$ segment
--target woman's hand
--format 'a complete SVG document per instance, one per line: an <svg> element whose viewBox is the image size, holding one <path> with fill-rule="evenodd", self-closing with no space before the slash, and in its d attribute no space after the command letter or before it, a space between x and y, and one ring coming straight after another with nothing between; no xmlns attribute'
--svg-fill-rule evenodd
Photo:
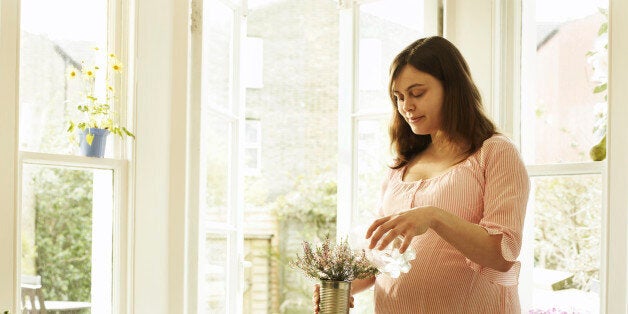
<svg viewBox="0 0 628 314"><path fill-rule="evenodd" d="M320 285L316 284L314 288L314 291L312 300L314 304L314 314L318 314L320 310ZM350 308L354 308L354 298L352 294L349 299L349 304Z"/></svg>
<svg viewBox="0 0 628 314"><path fill-rule="evenodd" d="M369 249L374 249L377 245L377 249L381 250L385 248L394 240L399 237L403 238L403 242L399 249L399 253L404 253L409 246L413 238L426 232L431 227L433 214L436 208L432 206L426 206L424 207L418 207L399 214L389 216L378 219L374 221L367 231L366 238L371 238Z"/></svg>

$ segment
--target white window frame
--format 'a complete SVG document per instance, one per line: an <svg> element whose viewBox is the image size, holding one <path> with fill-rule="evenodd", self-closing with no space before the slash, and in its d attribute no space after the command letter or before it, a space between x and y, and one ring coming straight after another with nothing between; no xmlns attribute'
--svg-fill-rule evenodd
<svg viewBox="0 0 628 314"><path fill-rule="evenodd" d="M0 74L0 109L4 113L0 119L0 161L0 199L6 200L0 208L0 214L7 219L0 230L0 243L3 253L0 259L0 312L7 310L13 313L20 313L20 298L21 290L19 286L21 251L20 241L21 209L21 168L26 164L69 167L77 169L104 169L113 171L113 212L111 213L113 233L111 286L111 308L113 312L128 312L132 302L131 293L131 284L128 278L133 253L129 250L133 232L128 226L132 216L132 210L129 210L128 183L129 179L128 174L129 160L124 157L130 154L127 151L131 144L127 146L114 144L115 158L92 158L77 156L19 151L19 96L20 22L20 0L1 0L0 8L0 66L3 70ZM128 34L129 4L124 0L108 1L108 51L114 51L122 60L126 60L128 38L118 34ZM121 91L119 109L122 118L127 117L127 87L128 81L116 82L116 89ZM126 124L132 128L132 123Z"/></svg>
<svg viewBox="0 0 628 314"><path fill-rule="evenodd" d="M232 61L233 81L231 98L233 106L227 109L217 107L208 108L215 114L234 124L230 155L232 164L228 174L231 179L229 204L231 204L229 222L213 222L203 226L199 196L203 194L200 175L206 173L200 159L201 143L201 89L202 75L200 70L190 71L189 83L189 112L187 116L188 128L188 169L200 169L200 171L187 171L187 207L188 213L186 256L187 264L185 313L194 314L199 313L203 307L199 303L204 283L199 277L203 274L201 263L204 257L205 235L213 233L232 235L227 243L228 251L228 267L226 277L227 285L226 313L241 313L243 300L244 286L244 239L243 232L244 200L243 186L244 176L244 160L243 156L245 139L245 85L242 81L243 75L241 66L244 62L244 55L241 50L246 38L246 1L239 5L227 0L211 0L220 2L233 10L234 19L231 55L235 56ZM191 69L201 69L203 40L202 34L203 0L193 0L191 4L191 16L190 59Z"/></svg>

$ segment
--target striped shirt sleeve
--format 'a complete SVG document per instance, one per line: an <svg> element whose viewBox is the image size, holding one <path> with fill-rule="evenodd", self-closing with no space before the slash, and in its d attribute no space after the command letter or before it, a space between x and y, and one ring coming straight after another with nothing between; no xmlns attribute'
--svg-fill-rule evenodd
<svg viewBox="0 0 628 314"><path fill-rule="evenodd" d="M500 285L509 286L518 284L518 276L521 266L517 259L521 248L523 227L530 186L529 179L525 166L516 148L507 138L499 136L486 141L480 151L480 165L484 170L484 203L483 216L479 223L490 235L502 235L501 242L501 253L504 259L514 263L510 270L503 272L479 265L468 259L466 261L470 267L484 276L490 281Z"/></svg>

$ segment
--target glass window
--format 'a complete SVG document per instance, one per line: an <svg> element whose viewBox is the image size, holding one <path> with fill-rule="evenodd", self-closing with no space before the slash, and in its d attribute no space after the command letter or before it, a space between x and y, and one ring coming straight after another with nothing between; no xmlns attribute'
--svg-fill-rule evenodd
<svg viewBox="0 0 628 314"><path fill-rule="evenodd" d="M20 107L20 150L46 153L73 154L78 147L67 137L72 136L66 132L69 119L75 115L77 105L82 104L81 87L67 77L68 71L73 68L81 70L83 64L102 64L104 60L94 60L93 47L107 48L107 0L67 0L62 3L42 0L21 0L20 67L19 91Z"/></svg>
<svg viewBox="0 0 628 314"><path fill-rule="evenodd" d="M113 262L112 257L113 225L113 170L91 170L28 164L24 164L22 174L21 249L22 291L40 291L48 311L60 311L97 309L104 313L112 313L112 296ZM32 307L29 301L23 306Z"/></svg>
<svg viewBox="0 0 628 314"><path fill-rule="evenodd" d="M241 312L241 259L243 253L239 244L242 238L241 229L241 198L239 185L242 177L241 162L245 158L242 141L246 138L244 114L240 110L240 90L244 85L240 61L245 58L234 57L236 52L245 53L241 47L245 42L240 33L242 17L240 6L218 0L204 0L200 6L193 2L193 8L202 7L201 17L202 27L192 30L201 29L200 37L193 33L192 52L194 68L200 69L193 78L194 94L192 106L198 117L193 119L193 131L199 133L191 138L200 141L195 144L199 170L198 175L191 176L198 182L198 195L193 195L198 200L191 200L191 204L199 204L198 233L190 236L200 239L197 247L191 248L191 258L198 260L198 273L190 274L196 277L192 282L198 281L198 285L190 289L198 292L196 305L199 313L230 313Z"/></svg>
<svg viewBox="0 0 628 314"><path fill-rule="evenodd" d="M228 266L227 262L228 246L227 236L220 234L211 234L206 234L204 246L206 249L204 258L205 282L202 289L199 294L203 300L200 301L201 305L199 309L199 313L227 313L228 308L227 303L229 298L227 296L227 282Z"/></svg>
<svg viewBox="0 0 628 314"><path fill-rule="evenodd" d="M534 68L534 79L535 97L522 104L522 111L530 117L524 123L523 139L523 151L528 163L541 164L591 161L590 149L600 141L605 133L606 92L607 54L605 46L607 42L607 34L601 26L607 24L607 15L603 8L607 7L606 0L568 2L556 1L538 1L536 15L536 55L528 66Z"/></svg>
<svg viewBox="0 0 628 314"><path fill-rule="evenodd" d="M601 221L604 187L602 176L603 167L595 162L605 158L607 53L607 1L553 1L536 1L535 17L523 17L530 25L524 24L524 38L533 38L534 47L528 47L529 56L522 58L523 72L531 75L523 81L532 83L523 85L521 149L532 180L532 188L528 211L534 218L534 257L532 314L548 311L584 313L598 313L600 309Z"/></svg>
<svg viewBox="0 0 628 314"><path fill-rule="evenodd" d="M414 41L424 36L424 1L408 0L382 0L365 3L359 6L359 36L360 40L359 49L359 96L358 109L363 110L388 110L390 102L387 91L388 85L389 67L395 55L405 47Z"/></svg>
<svg viewBox="0 0 628 314"><path fill-rule="evenodd" d="M259 247L249 253L254 256L264 256L271 268L269 273L257 273L250 282L243 307L255 313L311 313L312 284L302 274L287 266L287 261L295 257L302 240L313 240L321 233L335 234L337 141L339 26L339 12L335 1L249 1L249 11L247 17L247 37L263 40L263 86L245 89L247 126L245 165L250 168L255 164L255 153L259 154L259 174L245 177L244 237L272 237L271 248ZM256 269L254 263L251 269L245 267L245 273ZM258 144L257 149L253 144L255 138Z"/></svg>
<svg viewBox="0 0 628 314"><path fill-rule="evenodd" d="M554 308L564 311L580 313L595 313L599 312L600 290L600 279L599 274L601 262L600 249L601 230L602 184L601 175L580 175L576 176L557 176L532 178L532 188L535 220L534 237L534 259L535 263L534 276L534 309L547 310Z"/></svg>
<svg viewBox="0 0 628 314"><path fill-rule="evenodd" d="M204 1L203 8L203 24L202 28L203 40L202 56L203 62L201 75L202 75L203 104L221 108L232 108L233 76L232 66L233 58L232 48L233 44L234 14L233 10L220 1Z"/></svg>
<svg viewBox="0 0 628 314"><path fill-rule="evenodd" d="M232 223L230 207L231 203L230 198L230 181L229 176L232 165L230 157L233 124L208 113L203 116L202 130L201 155L202 160L201 169L200 185L201 189L200 195L202 208L208 221L212 221L228 223Z"/></svg>
<svg viewBox="0 0 628 314"><path fill-rule="evenodd" d="M77 107L89 101L87 97L102 98L122 83L109 81L111 55L107 51L110 39L119 37L111 31L108 12L118 6L106 0L69 0L58 2L35 0L21 0L20 6L19 133L19 148L20 214L19 237L21 241L21 273L20 281L23 306L37 308L42 300L49 312L66 311L113 313L124 307L121 300L115 298L125 293L120 277L125 264L115 253L122 251L123 236L113 234L113 230L126 230L115 217L123 217L122 200L126 200L120 173L126 170L126 163L118 159L122 153L115 151L116 145L108 145L105 155L108 159L73 156L78 152L77 134L67 132L70 119L76 118L79 114ZM25 296L40 293L44 298L32 303ZM112 99L110 103L114 109L120 99ZM105 74L94 77L94 72Z"/></svg>
<svg viewBox="0 0 628 314"><path fill-rule="evenodd" d="M387 166L390 164L391 156L389 152L388 119L365 119L358 122L358 130L357 151L358 157L357 162L358 186L356 200L357 206L354 215L355 218L353 223L356 225L369 225L375 219L380 201L381 197L381 189L383 181L388 170Z"/></svg>
<svg viewBox="0 0 628 314"><path fill-rule="evenodd" d="M261 124L259 120L246 119L246 123L245 150L245 159L244 164L246 173L249 175L256 175L260 174L261 168L261 154L262 156L261 148L262 144L261 133Z"/></svg>
<svg viewBox="0 0 628 314"><path fill-rule="evenodd" d="M245 2L247 9L224 1L204 0L203 7L202 45L191 48L197 53L202 48L200 119L200 204L202 212L201 241L199 252L199 301L201 310L220 313L241 308L244 313L303 313L311 311L312 283L286 264L297 255L302 240L314 241L328 233L333 238L336 231L338 163L339 149L352 149L359 146L359 153L354 155L359 163L359 195L369 195L357 204L365 209L343 208L356 213L375 209L388 159L387 121L391 110L387 90L388 64L399 50L423 35L423 0L371 1L360 6L360 47L350 47L354 42L340 43L341 38L347 38L340 19L346 11L334 1L309 1L255 0ZM359 50L359 60L352 62L351 77L356 83L356 107L377 113L357 118L360 134L351 140L358 145L338 148L340 75L342 47ZM244 277L236 270L240 237L244 238ZM373 299L368 296L356 313L368 313ZM244 278L242 304L234 296L240 283L239 278ZM246 11L246 34L240 34L240 15ZM241 176L240 166L257 170L256 175ZM208 257L214 250L218 254Z"/></svg>
<svg viewBox="0 0 628 314"><path fill-rule="evenodd" d="M247 37L245 42L244 57L244 63L243 65L245 73L244 82L247 88L263 88L263 39L259 38Z"/></svg>

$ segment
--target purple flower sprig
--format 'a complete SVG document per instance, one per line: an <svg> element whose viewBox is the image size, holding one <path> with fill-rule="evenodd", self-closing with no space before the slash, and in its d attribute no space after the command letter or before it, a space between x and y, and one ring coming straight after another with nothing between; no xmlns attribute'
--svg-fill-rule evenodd
<svg viewBox="0 0 628 314"><path fill-rule="evenodd" d="M314 279L323 280L345 281L349 282L355 279L363 279L379 274L378 270L366 257L365 250L355 251L350 248L347 237L338 243L332 243L328 234L322 243L320 243L314 247L309 242L305 241L302 242L303 251L302 255L297 254L297 257L289 263L291 267L300 270L307 276Z"/></svg>

